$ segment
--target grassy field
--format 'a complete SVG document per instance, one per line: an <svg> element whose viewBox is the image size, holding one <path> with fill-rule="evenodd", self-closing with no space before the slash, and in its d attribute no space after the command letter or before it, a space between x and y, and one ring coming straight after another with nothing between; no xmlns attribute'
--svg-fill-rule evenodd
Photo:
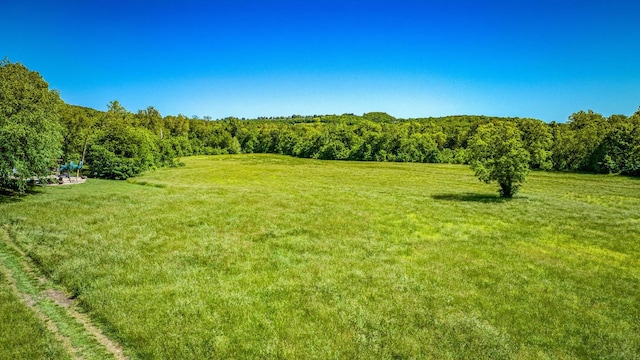
<svg viewBox="0 0 640 360"><path fill-rule="evenodd" d="M497 198L497 186L480 183L466 166L449 165L331 162L266 155L188 157L183 168L158 170L127 182L94 180L76 186L47 188L20 200L0 198L0 225L4 224L9 238L50 281L68 290L79 304L134 359L267 358L349 358L376 359L425 358L514 359L579 358L640 359L640 180L627 177L533 172L519 194L510 201ZM25 330L18 333L16 343L24 342ZM0 297L11 297L0 285ZM2 318L4 330L8 321L29 322Z"/></svg>
<svg viewBox="0 0 640 360"><path fill-rule="evenodd" d="M0 271L0 358L5 359L69 359L70 357L65 352L61 344L57 342L52 333L49 332L32 311L25 306L16 296L5 275Z"/></svg>

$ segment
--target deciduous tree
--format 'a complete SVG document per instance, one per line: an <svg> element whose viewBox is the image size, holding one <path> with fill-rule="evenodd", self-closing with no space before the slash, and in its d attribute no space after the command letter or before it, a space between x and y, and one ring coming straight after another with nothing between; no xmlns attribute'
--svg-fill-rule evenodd
<svg viewBox="0 0 640 360"><path fill-rule="evenodd" d="M516 193L528 174L529 168L530 155L524 146L522 139L522 133L512 122L498 121L485 124L479 126L476 133L469 141L469 154L471 167L480 180L489 183L495 180L500 186L499 194L503 197L510 198Z"/></svg>
<svg viewBox="0 0 640 360"><path fill-rule="evenodd" d="M26 182L28 178L49 175L49 168L56 164L56 160L61 154L61 130L57 108L61 102L58 93L50 90L48 85L38 73L29 70L21 64L2 60L0 64L0 187L8 188L22 192L26 189Z"/></svg>

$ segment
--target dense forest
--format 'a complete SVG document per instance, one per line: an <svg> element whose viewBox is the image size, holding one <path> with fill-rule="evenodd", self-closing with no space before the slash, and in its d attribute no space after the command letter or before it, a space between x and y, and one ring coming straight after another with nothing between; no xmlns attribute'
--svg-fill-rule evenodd
<svg viewBox="0 0 640 360"><path fill-rule="evenodd" d="M452 116L432 118L398 119L385 113L377 112L363 114L321 115L249 119L226 118L217 120L179 115L162 116L153 106L134 112L127 110L117 101L112 101L105 112L64 103L39 75L20 64L13 64L5 60L0 66L0 135L2 156L0 160L2 185L7 186L18 177L43 175L42 166L35 171L24 164L35 161L23 144L43 145L29 138L29 134L45 134L49 158L61 158L63 163L84 161L86 174L101 178L124 179L156 167L180 165L179 157L202 154L269 153L330 160L379 161L445 163L467 163L467 144L479 125L491 122L513 122L519 129L523 144L530 155L529 166L534 169L640 175L640 109L631 116L619 115L604 116L592 111L579 111L571 115L566 123L549 123L527 118L502 118L482 116ZM34 127L39 131L29 132L29 126ZM38 122L38 116L47 120ZM47 166L56 166L50 161Z"/></svg>
<svg viewBox="0 0 640 360"><path fill-rule="evenodd" d="M64 160L80 160L84 143L88 142L87 159L93 175L110 178L125 178L155 166L176 165L178 157L200 154L271 153L329 160L381 161L444 163L466 163L467 142L480 124L495 121L513 121L520 131L526 148L531 155L529 166L533 169L580 171L640 175L640 110L630 117L622 115L603 116L591 111L580 111L571 115L567 123L545 123L536 119L500 118L481 116L453 116L437 118L397 119L384 113L369 113L359 116L351 114L312 116L295 116L270 119L239 119L205 120L182 116L162 116L153 106L132 114L114 100L106 112L66 105L62 109L63 138Z"/></svg>

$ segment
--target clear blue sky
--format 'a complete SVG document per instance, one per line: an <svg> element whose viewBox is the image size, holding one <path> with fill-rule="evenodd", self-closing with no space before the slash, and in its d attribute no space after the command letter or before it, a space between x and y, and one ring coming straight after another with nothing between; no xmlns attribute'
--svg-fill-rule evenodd
<svg viewBox="0 0 640 360"><path fill-rule="evenodd" d="M571 1L524 0L466 1L374 1L316 0L152 1L134 0L22 1L0 0L0 54L41 73L66 102L104 110L110 100L118 100L131 112L152 105L164 115L256 117L260 116L357 113L383 111L400 118L464 114L533 117L548 121L565 121L572 112L589 109L608 115L613 113L632 114L640 104L640 1L593 0Z"/></svg>

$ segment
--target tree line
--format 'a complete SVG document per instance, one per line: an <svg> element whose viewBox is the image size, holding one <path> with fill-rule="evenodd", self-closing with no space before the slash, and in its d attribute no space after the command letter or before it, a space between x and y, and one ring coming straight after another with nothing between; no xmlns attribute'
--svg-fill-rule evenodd
<svg viewBox="0 0 640 360"><path fill-rule="evenodd" d="M67 105L61 117L65 136L64 159L80 159L83 142L90 138L87 159L95 176L111 178L124 178L156 166L177 165L176 159L183 156L199 155L250 153L271 153L327 160L383 161L468 164L469 160L469 143L480 125L498 122L510 122L516 127L524 148L530 154L527 164L532 169L640 175L640 110L631 116L617 115L606 117L591 111L580 111L571 115L567 123L547 123L533 119L474 116L453 116L437 118L397 119L383 113L368 113L361 116L350 114L243 120L232 118L212 121L182 116L163 116L152 106L132 114L115 101L103 112ZM78 133L87 135L80 138L73 138Z"/></svg>
<svg viewBox="0 0 640 360"><path fill-rule="evenodd" d="M573 113L566 123L546 123L536 119L477 116L454 116L431 118L398 119L385 113L377 112L363 114L319 115L248 119L228 118L217 120L179 115L162 116L158 110L151 106L136 112L129 111L116 101L111 102L105 111L65 104L39 75L20 64L12 63L5 60L0 67L0 186L24 188L23 179L35 176L43 176L59 157L64 162L85 160L90 176L112 179L124 179L160 166L180 166L179 158L192 155L249 153L270 153L329 160L381 161L469 164L473 160L469 148L479 128L487 124L508 123L515 129L508 134L516 134L528 156L523 160L530 169L615 173L640 176L640 110L630 116L614 115L607 117L589 110Z"/></svg>

